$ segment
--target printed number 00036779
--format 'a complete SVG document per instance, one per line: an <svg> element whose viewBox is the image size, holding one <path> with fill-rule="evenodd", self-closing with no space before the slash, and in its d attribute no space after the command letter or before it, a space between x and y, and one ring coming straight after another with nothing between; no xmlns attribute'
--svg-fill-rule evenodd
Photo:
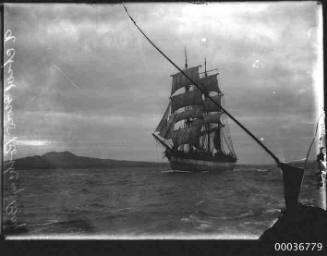
<svg viewBox="0 0 327 256"><path fill-rule="evenodd" d="M292 242L294 243L275 243L274 246L274 250L277 251L322 251L323 247L323 244L319 242L319 243L312 242L300 243L296 243Z"/></svg>

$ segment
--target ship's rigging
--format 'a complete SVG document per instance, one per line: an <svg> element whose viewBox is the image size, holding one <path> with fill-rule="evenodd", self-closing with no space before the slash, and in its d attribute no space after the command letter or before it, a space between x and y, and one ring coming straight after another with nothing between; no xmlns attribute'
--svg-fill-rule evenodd
<svg viewBox="0 0 327 256"><path fill-rule="evenodd" d="M185 68L183 71L199 84L204 93L200 90L192 83L180 72L172 75L172 84L170 100L167 108L159 124L155 130L154 137L161 142L165 142L165 146L170 150L188 153L200 153L213 156L218 155L225 155L236 159L236 155L233 146L228 126L222 122L223 112L205 96L211 95L215 100L221 104L224 95L220 90L217 77L219 73L213 73L206 70L206 58L204 72L200 73L200 65L188 68L186 49L185 50Z"/></svg>

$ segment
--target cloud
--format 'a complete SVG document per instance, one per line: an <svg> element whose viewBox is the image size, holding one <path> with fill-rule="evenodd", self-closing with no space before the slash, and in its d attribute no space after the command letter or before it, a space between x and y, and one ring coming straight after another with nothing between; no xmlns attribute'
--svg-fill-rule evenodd
<svg viewBox="0 0 327 256"><path fill-rule="evenodd" d="M99 145L106 140L117 144L121 138L127 138L130 149L145 144L150 158L156 159L155 146L151 134L167 105L171 83L170 74L176 73L175 69L149 45L132 24L119 4L98 5L82 4L5 4L5 28L12 30L17 39L15 44L16 52L14 67L18 89L12 91L17 125L17 136L32 140L36 139L56 141L77 150L82 154L89 155L96 152L88 149L92 143ZM289 127L295 132L287 135L294 144L288 151L293 155L298 154L294 147L306 147L306 139L298 145L298 137L307 137L314 118L313 76L317 57L317 50L318 12L321 8L313 2L293 3L209 3L205 5L196 5L188 3L127 4L129 11L144 30L160 47L180 65L184 65L184 46L187 46L189 65L203 64L205 55L209 69L219 67L219 83L226 97L226 107L237 117L259 134L265 134L265 141L276 137L276 127L282 127L291 116ZM237 142L243 138L239 130L232 125L232 134L235 146L244 161L251 161L251 150L246 157L242 149L246 146ZM126 145L125 151L109 151L116 156L123 159L128 150ZM132 150L128 157L135 159L143 156ZM85 146L77 145L77 141L85 141ZM297 125L305 120L307 124L303 126Z"/></svg>
<svg viewBox="0 0 327 256"><path fill-rule="evenodd" d="M47 140L16 140L15 143L16 145L21 146L21 145L26 146L43 146L51 144L51 142Z"/></svg>

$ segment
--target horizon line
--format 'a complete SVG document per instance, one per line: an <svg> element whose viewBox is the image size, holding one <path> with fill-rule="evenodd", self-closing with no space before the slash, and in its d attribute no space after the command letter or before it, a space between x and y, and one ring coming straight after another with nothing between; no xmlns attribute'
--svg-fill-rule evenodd
<svg viewBox="0 0 327 256"><path fill-rule="evenodd" d="M169 163L167 159L167 161L159 161L139 160L129 160L123 159L105 158L97 157L81 155L76 154L71 151L67 150L59 151L54 151L49 151L43 154L37 154L24 156L10 160L4 160L4 162L16 161L21 159L29 157L33 157L37 156L41 157L47 154L51 153L55 153L59 154L64 153L69 153L75 156L80 157L84 157L96 159L105 160L123 161L132 162L137 162L156 163L161 163L159 164ZM236 163L236 167L238 165L257 165L264 166L262 165L268 166L272 165L271 166L275 165L275 163L246 163L240 162L242 163ZM298 159L300 160L296 160L285 162L286 163L300 163L305 161L305 159ZM309 159L309 162L316 161L313 159Z"/></svg>

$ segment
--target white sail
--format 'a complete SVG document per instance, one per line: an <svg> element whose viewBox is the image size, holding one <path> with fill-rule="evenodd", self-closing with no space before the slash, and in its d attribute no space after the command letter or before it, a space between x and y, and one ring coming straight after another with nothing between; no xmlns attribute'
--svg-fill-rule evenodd
<svg viewBox="0 0 327 256"><path fill-rule="evenodd" d="M203 115L203 107L199 105L194 105L196 106L192 106L191 109L189 109L179 113L175 113L174 115L174 119L176 123L177 122L181 120L184 120L190 118L201 118Z"/></svg>
<svg viewBox="0 0 327 256"><path fill-rule="evenodd" d="M188 144L197 145L198 143L198 138L200 134L201 126L202 125L196 125L186 128L182 128L172 132L172 139L175 146L183 145L184 144Z"/></svg>
<svg viewBox="0 0 327 256"><path fill-rule="evenodd" d="M208 115L204 116L204 123L216 123L220 122L220 118L222 114L222 112L216 112L212 113L208 113Z"/></svg>
<svg viewBox="0 0 327 256"><path fill-rule="evenodd" d="M219 107L209 99L207 99L204 101L204 105L205 111L211 112L214 111L219 111ZM212 97L211 98L217 103L219 104L217 105L221 105L221 95L217 95Z"/></svg>
<svg viewBox="0 0 327 256"><path fill-rule="evenodd" d="M171 133L173 129L174 123L173 116L169 116L170 110L170 104L169 104L159 124L155 130L160 136L166 139L168 139L171 137Z"/></svg>
<svg viewBox="0 0 327 256"><path fill-rule="evenodd" d="M211 76L204 77L199 80L199 84L202 90L206 91L207 92L219 92L217 77L217 74L213 74L215 75L209 75Z"/></svg>
<svg viewBox="0 0 327 256"><path fill-rule="evenodd" d="M173 75L172 76L173 80L172 81L172 89L171 94L172 94L179 89L185 86L192 84L185 76L183 73L180 72ZM198 82L199 80L199 69L200 65L198 66L193 67L186 69L182 71L185 72L187 76L191 78L194 82Z"/></svg>
<svg viewBox="0 0 327 256"><path fill-rule="evenodd" d="M176 110L186 106L197 105L203 105L202 96L201 92L198 90L194 90L192 91L188 91L184 93L176 95L171 97L171 104L172 112L176 111Z"/></svg>
<svg viewBox="0 0 327 256"><path fill-rule="evenodd" d="M169 103L165 111L163 116L155 130L155 131L160 133L161 130L166 126L167 126L167 120L169 113L170 108L170 104Z"/></svg>

